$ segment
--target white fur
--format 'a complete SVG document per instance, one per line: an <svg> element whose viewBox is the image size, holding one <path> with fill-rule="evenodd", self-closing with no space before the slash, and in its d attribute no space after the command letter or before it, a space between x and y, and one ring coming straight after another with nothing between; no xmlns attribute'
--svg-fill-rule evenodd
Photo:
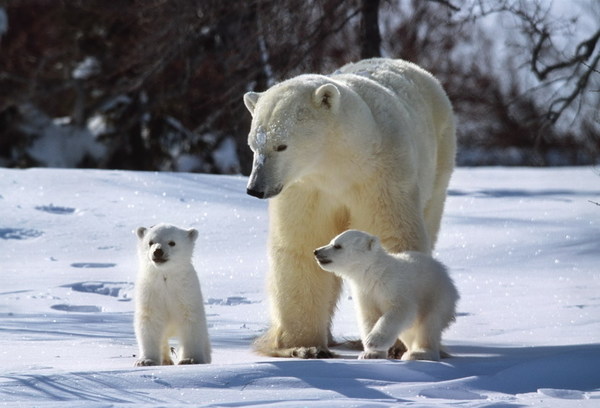
<svg viewBox="0 0 600 408"><path fill-rule="evenodd" d="M387 253L381 246L378 239L374 236L361 231L349 230L334 238L328 245L315 250L315 255L321 268L349 281L354 298L357 303L357 311L364 351L359 358L386 358L388 351L399 338L408 349L402 356L402 360L439 360L442 331L454 320L456 303L459 297L456 289L444 266L429 255L416 252L405 252L393 255Z"/></svg>
<svg viewBox="0 0 600 408"><path fill-rule="evenodd" d="M195 229L185 230L166 224L160 224L148 229L143 227L137 228L139 269L135 287L135 313L134 326L139 349L139 359L135 362L135 366L162 365L173 364L168 339L174 336L179 338L178 364L202 364L211 362L211 349L199 279L191 262L194 245L198 233Z"/></svg>
<svg viewBox="0 0 600 408"><path fill-rule="evenodd" d="M380 237L385 248L394 252L413 250L429 253L436 241L450 177L454 167L455 143L454 118L449 100L437 80L416 65L400 60L372 59L345 66L332 75L301 75L278 84L262 93L247 92L243 100L253 117L247 142L255 155L247 193L262 198L270 198L269 213L270 222L269 241L270 268L268 282L271 310L271 328L257 343L257 349L267 355L280 356L327 357L332 318L340 291L340 279L323 271L313 262L312 251L346 229L353 228L367 231Z"/></svg>

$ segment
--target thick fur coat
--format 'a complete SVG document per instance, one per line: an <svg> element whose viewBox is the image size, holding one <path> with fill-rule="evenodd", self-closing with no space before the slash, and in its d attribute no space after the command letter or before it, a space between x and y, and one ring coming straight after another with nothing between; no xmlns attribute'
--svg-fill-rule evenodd
<svg viewBox="0 0 600 408"><path fill-rule="evenodd" d="M385 249L395 252L411 250L430 252L437 238L449 180L454 167L455 153L455 127L451 105L443 89L434 77L414 64L402 60L370 59L347 65L329 76L308 74L289 79L261 93L249 92L243 98L253 117L247 143L255 155L247 188L248 194L270 200L269 258L268 288L271 308L271 327L257 343L259 352L272 356L329 357L330 326L340 291L340 279L320 269L313 260L312 251L348 228L360 229L379 236Z"/></svg>
<svg viewBox="0 0 600 408"><path fill-rule="evenodd" d="M417 252L406 252L390 255L381 246L378 238L360 231L349 230L334 238L329 244L314 251L318 264L325 270L333 273L349 282L356 305L357 313L364 350L359 358L386 358L389 350L399 338L408 350L402 355L402 360L431 360L436 361L440 359L441 339L443 330L454 320L456 305L459 295L445 267L429 255Z"/></svg>
<svg viewBox="0 0 600 408"><path fill-rule="evenodd" d="M166 224L160 224L148 229L143 227L137 228L139 268L135 288L135 304L134 327L139 349L139 356L135 366L162 365L173 364L169 342L169 337L177 337L179 341L178 364L202 364L211 362L211 348L199 279L192 264L192 253L198 233L195 229L185 230Z"/></svg>

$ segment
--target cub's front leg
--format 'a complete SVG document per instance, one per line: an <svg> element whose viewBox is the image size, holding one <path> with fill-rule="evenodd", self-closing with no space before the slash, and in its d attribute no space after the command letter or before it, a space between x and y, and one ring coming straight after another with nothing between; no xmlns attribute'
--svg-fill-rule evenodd
<svg viewBox="0 0 600 408"><path fill-rule="evenodd" d="M388 351L396 342L400 333L410 325L411 320L404 311L394 308L384 313L377 321L370 332L363 338L364 350L359 357L359 359L372 359L387 358Z"/></svg>
<svg viewBox="0 0 600 408"><path fill-rule="evenodd" d="M145 313L138 313L135 317L134 327L139 349L139 357L135 364L136 367L143 366L149 366L165 364L161 351L163 347L163 330L162 325L150 318ZM169 359L168 353L166 358Z"/></svg>

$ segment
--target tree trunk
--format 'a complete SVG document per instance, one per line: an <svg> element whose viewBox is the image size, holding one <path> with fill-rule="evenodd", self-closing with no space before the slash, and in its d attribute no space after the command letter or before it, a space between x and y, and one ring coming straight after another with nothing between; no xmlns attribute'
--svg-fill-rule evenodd
<svg viewBox="0 0 600 408"><path fill-rule="evenodd" d="M381 53L380 49L381 39L379 28L378 17L380 0L361 0L362 16L361 18L360 33L361 58L381 57Z"/></svg>

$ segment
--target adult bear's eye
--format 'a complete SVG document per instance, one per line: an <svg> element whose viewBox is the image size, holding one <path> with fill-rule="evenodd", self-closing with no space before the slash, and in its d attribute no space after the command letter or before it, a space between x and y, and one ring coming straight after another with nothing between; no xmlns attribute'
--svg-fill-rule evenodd
<svg viewBox="0 0 600 408"><path fill-rule="evenodd" d="M278 145L275 149L276 152L281 152L286 150L288 146L284 144L280 145Z"/></svg>
<svg viewBox="0 0 600 408"><path fill-rule="evenodd" d="M170 241L168 244L169 246L173 247L177 244L173 241Z"/></svg>
<svg viewBox="0 0 600 408"><path fill-rule="evenodd" d="M338 250L342 248L342 246L338 244L337 244L332 247L337 250Z"/></svg>

